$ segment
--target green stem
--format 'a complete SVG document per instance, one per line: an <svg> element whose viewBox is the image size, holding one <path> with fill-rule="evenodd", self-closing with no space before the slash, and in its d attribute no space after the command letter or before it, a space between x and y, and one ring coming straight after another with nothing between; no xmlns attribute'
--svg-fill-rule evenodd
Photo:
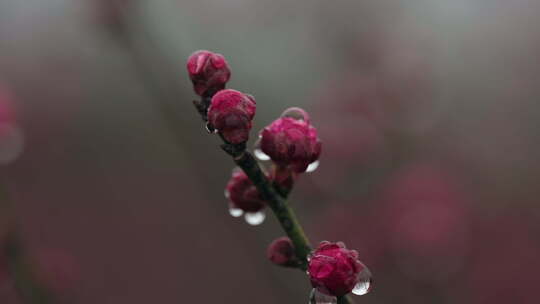
<svg viewBox="0 0 540 304"><path fill-rule="evenodd" d="M296 256L300 263L299 267L303 270L307 270L307 257L311 251L310 243L293 210L287 203L285 199L278 194L257 162L251 153L245 150L245 145L233 145L226 143L221 146L228 154L232 156L235 163L243 170L253 183L258 190L262 197L268 204L280 223L283 229L294 244Z"/></svg>
<svg viewBox="0 0 540 304"><path fill-rule="evenodd" d="M246 150L246 144L233 144L229 143L222 137L221 137L224 142L221 147L224 151L232 157L234 162L242 169L253 183L259 192L262 198L266 201L276 217L284 231L291 240L295 248L295 255L299 262L298 268L304 271L307 270L307 258L312 250L310 243L301 225L298 220L294 211L288 204L285 198L278 193L256 160L250 152ZM194 105L204 121L207 121L205 105L209 105L212 93L210 96L204 96L200 102L195 102ZM338 304L353 304L352 300L348 296L338 297Z"/></svg>
<svg viewBox="0 0 540 304"><path fill-rule="evenodd" d="M344 295L346 296L338 297L337 300L337 304L353 304L354 302L349 295Z"/></svg>

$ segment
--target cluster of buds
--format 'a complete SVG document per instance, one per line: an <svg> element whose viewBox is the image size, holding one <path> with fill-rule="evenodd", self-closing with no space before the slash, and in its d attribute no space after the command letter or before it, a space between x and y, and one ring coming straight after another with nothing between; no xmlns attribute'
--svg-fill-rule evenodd
<svg viewBox="0 0 540 304"><path fill-rule="evenodd" d="M187 70L196 94L202 97L202 101L196 105L207 121L207 127L210 131L218 133L229 144L242 146L248 141L252 125L252 121L256 112L256 102L253 96L233 89L224 89L231 76L230 68L223 55L204 50L200 50L193 53L187 60ZM309 115L303 110L299 108L291 108L284 111L280 117L261 131L255 149L255 155L261 160L272 160L273 164L267 177L271 180L280 194L286 196L291 189L298 174L311 171L317 167L322 145L316 130L310 122ZM264 220L263 210L265 203L252 183L244 173L235 171L232 176L225 192L229 202L231 215L236 216L246 215L246 220L252 224L258 224Z"/></svg>
<svg viewBox="0 0 540 304"><path fill-rule="evenodd" d="M226 144L240 151L240 154L230 154L236 157L244 153L256 110L256 102L252 96L235 90L224 89L231 76L229 65L222 55L203 50L194 53L188 58L187 69L195 91L203 99L195 104L205 120L209 131L219 134ZM304 110L295 107L285 110L281 116L261 131L255 146L254 154L260 160L272 160L272 167L266 177L272 184L276 193L283 197L287 196L299 174L312 171L317 167L322 145L315 128L311 123L309 116ZM368 292L371 284L369 271L358 259L358 252L349 250L341 243L322 242L318 248L314 250L306 261L305 256L297 255L293 241L287 237L281 237L271 243L267 251L267 258L276 265L306 269L313 287L312 298L329 297L334 300L349 293L364 294ZM237 217L244 215L249 224L256 225L261 224L265 217L263 211L268 203L250 178L241 169L235 169L225 189L225 195L229 201L229 211L232 216Z"/></svg>

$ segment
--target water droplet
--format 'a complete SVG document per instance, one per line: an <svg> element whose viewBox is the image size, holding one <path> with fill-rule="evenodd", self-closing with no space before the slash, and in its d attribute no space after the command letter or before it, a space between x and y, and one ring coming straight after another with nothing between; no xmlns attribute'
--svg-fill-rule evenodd
<svg viewBox="0 0 540 304"><path fill-rule="evenodd" d="M337 297L324 294L320 292L316 289L314 287L311 292L308 304L337 304Z"/></svg>
<svg viewBox="0 0 540 304"><path fill-rule="evenodd" d="M298 120L302 120L308 123L309 123L309 116L306 111L300 108L296 107L292 107L287 109L281 114L281 117L289 117Z"/></svg>
<svg viewBox="0 0 540 304"><path fill-rule="evenodd" d="M238 208L230 207L229 210L230 215L234 217L239 217L243 215L244 213L244 211L243 210Z"/></svg>
<svg viewBox="0 0 540 304"><path fill-rule="evenodd" d="M230 197L230 192L226 189L225 188L224 193L225 198L229 199Z"/></svg>
<svg viewBox="0 0 540 304"><path fill-rule="evenodd" d="M206 130L209 134L212 134L217 133L217 130L212 126L211 125L208 121L205 126Z"/></svg>
<svg viewBox="0 0 540 304"><path fill-rule="evenodd" d="M255 142L254 147L254 151L253 151L256 158L262 161L266 161L271 159L270 158L267 154L264 153L260 147L261 143L261 138L259 135L259 139Z"/></svg>
<svg viewBox="0 0 540 304"><path fill-rule="evenodd" d="M364 266L364 269L359 273L358 278L359 281L355 286L352 291L353 294L358 295L364 295L370 292L372 288L372 277L371 273L368 268Z"/></svg>
<svg viewBox="0 0 540 304"><path fill-rule="evenodd" d="M264 221L266 216L264 212L262 211L258 211L260 212L249 212L245 214L245 219L248 224L255 226L262 224Z"/></svg>
<svg viewBox="0 0 540 304"><path fill-rule="evenodd" d="M320 162L318 160L314 162L313 162L307 166L306 173L310 173L316 170L319 166Z"/></svg>
<svg viewBox="0 0 540 304"><path fill-rule="evenodd" d="M14 124L0 125L0 165L8 164L14 161L19 157L23 150L24 144L24 134L21 128Z"/></svg>
<svg viewBox="0 0 540 304"><path fill-rule="evenodd" d="M255 157L260 160L263 161L271 160L269 159L271 158L260 149L255 149L254 152Z"/></svg>

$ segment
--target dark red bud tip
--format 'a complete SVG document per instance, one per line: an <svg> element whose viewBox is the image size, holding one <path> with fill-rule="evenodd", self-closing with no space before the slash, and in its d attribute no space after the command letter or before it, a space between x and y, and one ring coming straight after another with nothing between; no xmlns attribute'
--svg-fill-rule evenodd
<svg viewBox="0 0 540 304"><path fill-rule="evenodd" d="M229 81L231 74L229 66L223 55L204 50L200 50L193 53L187 60L187 68L189 76L193 83L195 93L201 96L215 93L216 92L225 88L226 83Z"/></svg>
<svg viewBox="0 0 540 304"><path fill-rule="evenodd" d="M246 142L249 138L249 133L252 126L252 120L255 114L256 108L256 104L253 97L234 90L227 89L220 91L213 96L208 112L208 123L221 134L227 142L234 144Z"/></svg>
<svg viewBox="0 0 540 304"><path fill-rule="evenodd" d="M310 164L318 160L321 152L322 145L320 140L317 135L317 131L309 122L309 117L306 112L298 108L292 108L285 111L283 116L272 123L261 131L261 149L266 154L279 166L289 168L293 171L299 173L305 172ZM292 117L295 112L299 114L299 117Z"/></svg>
<svg viewBox="0 0 540 304"><path fill-rule="evenodd" d="M318 248L314 250L309 259L308 271L312 286L324 294L335 296L342 296L347 294L352 291L355 286L359 281L359 276L365 267L358 259L358 254L356 251L347 249L344 244L340 242L336 243L325 242L321 242Z"/></svg>
<svg viewBox="0 0 540 304"><path fill-rule="evenodd" d="M292 266L295 264L296 260L293 243L288 237L281 237L274 240L269 246L267 250L267 256L269 260L273 263L277 265L284 266Z"/></svg>
<svg viewBox="0 0 540 304"><path fill-rule="evenodd" d="M225 192L233 208L240 209L245 212L253 213L262 210L267 204L261 199L258 191L246 174L241 169L235 169L230 180L227 185Z"/></svg>

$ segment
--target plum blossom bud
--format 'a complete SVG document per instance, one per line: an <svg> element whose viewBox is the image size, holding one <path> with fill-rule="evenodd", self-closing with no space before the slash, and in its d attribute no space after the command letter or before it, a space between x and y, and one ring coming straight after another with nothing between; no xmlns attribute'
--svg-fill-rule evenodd
<svg viewBox="0 0 540 304"><path fill-rule="evenodd" d="M285 111L281 118L277 119L261 131L261 149L267 155L279 166L288 168L297 173L305 172L309 165L318 160L321 152L321 142L317 135L317 131L310 123L307 113L301 109L297 108L292 108ZM301 114L303 118L299 119L285 115L291 111L295 111Z"/></svg>
<svg viewBox="0 0 540 304"><path fill-rule="evenodd" d="M324 241L320 243L319 247L313 252L309 259L308 271L312 286L320 292L332 296L342 296L347 294L352 291L358 283L362 283L360 274L367 269L358 259L358 254L356 251L347 249L344 244L340 242L336 243L332 243Z"/></svg>
<svg viewBox="0 0 540 304"><path fill-rule="evenodd" d="M253 97L235 90L228 89L220 91L213 96L208 112L208 123L221 134L227 142L234 144L244 143L248 140L250 131L252 126L252 120L255 114L256 108L256 104Z"/></svg>
<svg viewBox="0 0 540 304"><path fill-rule="evenodd" d="M269 246L267 250L267 256L269 260L273 263L277 265L284 266L290 266L294 265L296 260L294 248L292 241L287 237L281 237L274 240Z"/></svg>
<svg viewBox="0 0 540 304"><path fill-rule="evenodd" d="M266 205L265 201L261 199L258 191L246 174L241 169L234 169L232 176L226 187L226 193L231 205L231 207L239 209L245 212L253 213L262 210Z"/></svg>
<svg viewBox="0 0 540 304"><path fill-rule="evenodd" d="M193 83L195 93L200 96L212 94L225 88L225 84L229 81L231 74L229 66L223 55L204 50L194 52L188 59L187 66L188 74Z"/></svg>

